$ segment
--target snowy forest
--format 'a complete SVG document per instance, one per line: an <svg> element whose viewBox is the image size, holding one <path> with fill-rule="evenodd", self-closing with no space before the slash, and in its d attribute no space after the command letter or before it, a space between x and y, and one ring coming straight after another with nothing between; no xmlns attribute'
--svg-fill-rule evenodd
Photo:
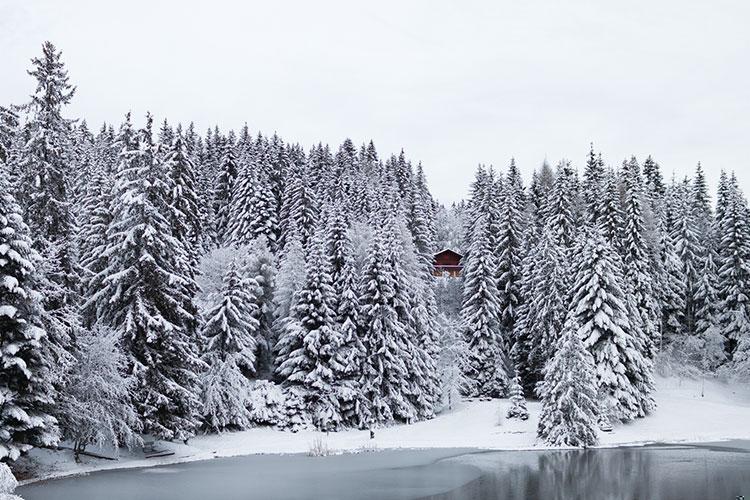
<svg viewBox="0 0 750 500"><path fill-rule="evenodd" d="M567 160L537 168L527 187L514 160L502 171L479 165L467 201L444 207L431 196L422 166L411 162L404 153L380 155L373 143L303 146L244 127L237 132L213 127L201 134L194 126L129 115L91 131L85 120L65 116L75 91L59 51L48 41L29 67L31 101L0 107L0 353L0 459L14 460L34 446L50 447L67 440L80 452L88 446L138 446L143 436L185 441L198 434L271 426L292 431L310 427L325 431L372 428L433 418L463 397L511 397L519 416L523 414L524 396L542 401L538 438L549 445L592 446L600 426L642 418L654 411L654 370L669 369L747 378L750 374L750 211L732 172L723 173L713 198L699 163L692 178L666 179L655 159L627 159L613 169L592 146L579 171ZM445 247L463 253L462 277L434 276L433 255Z"/></svg>

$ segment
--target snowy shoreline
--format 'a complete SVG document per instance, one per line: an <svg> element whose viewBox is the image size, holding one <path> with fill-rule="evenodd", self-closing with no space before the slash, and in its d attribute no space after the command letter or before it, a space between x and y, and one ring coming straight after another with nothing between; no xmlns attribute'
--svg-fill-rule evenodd
<svg viewBox="0 0 750 500"><path fill-rule="evenodd" d="M523 421L501 418L509 400L467 401L453 411L442 414L431 420L376 429L375 439L371 440L368 431L350 430L327 434L307 429L296 433L268 428L257 428L239 432L195 436L189 444L163 443L163 447L176 452L170 457L144 459L139 451L125 452L114 462L84 457L82 464L75 464L71 451L34 450L27 461L34 469L35 477L20 482L26 484L108 470L144 468L250 455L287 455L307 453L314 441L319 440L334 454L398 450L448 449L482 451L523 451L553 449L536 444L536 426L540 408L538 402L529 402L530 419ZM673 378L658 378L656 396L659 407L653 415L627 424L616 426L613 433L600 433L598 448L632 447L653 444L693 444L750 439L750 390L737 388L718 381L706 381L702 396L702 381Z"/></svg>

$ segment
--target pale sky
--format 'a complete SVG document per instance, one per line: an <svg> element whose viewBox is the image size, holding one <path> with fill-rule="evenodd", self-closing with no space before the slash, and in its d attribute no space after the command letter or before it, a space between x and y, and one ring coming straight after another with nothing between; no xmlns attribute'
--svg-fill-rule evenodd
<svg viewBox="0 0 750 500"><path fill-rule="evenodd" d="M59 47L78 92L66 114L86 118L93 129L104 121L118 123L129 109L140 119L148 109L158 118L195 123L202 132L209 125L238 129L246 121L254 132L274 133L307 146L322 140L336 147L348 136L358 144L373 139L381 155L405 149L412 161L423 161L434 196L445 202L464 198L478 162L504 168L513 156L526 176L546 158L553 164L564 156L581 170L591 140L612 166L634 153L641 161L650 153L661 164L665 177L690 175L701 160L714 190L719 169L736 170L745 192L750 194L750 82L750 2L746 0L681 1L663 0L613 2L593 1L325 1L166 1L0 0L0 104L26 102L34 84L26 72L31 57L39 55L41 43L48 38Z"/></svg>

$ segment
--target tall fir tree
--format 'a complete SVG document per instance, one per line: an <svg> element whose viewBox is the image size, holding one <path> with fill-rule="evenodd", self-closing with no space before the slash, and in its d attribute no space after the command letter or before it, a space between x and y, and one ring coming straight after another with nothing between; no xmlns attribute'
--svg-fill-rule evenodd
<svg viewBox="0 0 750 500"><path fill-rule="evenodd" d="M194 288L190 277L183 274L186 255L181 243L173 236L169 221L169 190L168 173L155 159L150 115L145 127L140 130L135 140L122 149L116 182L113 218L107 233L107 266L99 275L100 288L89 300L89 304L95 307L100 321L109 323L119 332L128 361L128 371L136 377L134 402L144 425L144 430L164 439L188 439L197 430L200 405L198 393L198 373L204 366L198 357L196 319L187 307L193 300L185 292Z"/></svg>
<svg viewBox="0 0 750 500"><path fill-rule="evenodd" d="M0 339L2 361L0 372L0 389L2 393L0 412L0 458L13 461L33 446L50 446L56 444L58 437L57 421L49 413L54 404L54 393L49 374L49 360L45 358L44 342L49 342L42 325L38 291L34 289L35 275L35 265L40 260L32 246L29 230L23 219L21 210L12 193L4 163L0 162L0 274Z"/></svg>
<svg viewBox="0 0 750 500"><path fill-rule="evenodd" d="M578 333L595 360L599 395L606 402L607 410L615 418L626 421L644 414L653 408L653 392L652 367L644 353L644 347L629 318L631 311L629 307L621 261L597 230L582 238L576 250L578 257L567 321L578 325Z"/></svg>
<svg viewBox="0 0 750 500"><path fill-rule="evenodd" d="M537 430L537 436L550 446L585 447L594 446L598 442L597 431L598 398L597 371L593 357L587 350L580 337L580 327L575 314L569 316L555 353L544 369L544 380L539 391L542 395L542 407Z"/></svg>
<svg viewBox="0 0 750 500"><path fill-rule="evenodd" d="M202 331L206 346L202 358L208 367L202 378L203 398L203 418L208 428L218 431L228 428L244 429L250 426L250 420L247 408L250 389L249 379L256 374L256 332L259 325L253 308L257 307L252 301L249 291L258 287L257 281L242 276L238 265L233 261L223 279L223 285L218 302L206 313L207 320Z"/></svg>
<svg viewBox="0 0 750 500"><path fill-rule="evenodd" d="M496 262L494 252L490 242L490 225L486 216L481 216L475 223L467 261L463 267L464 285L464 293L461 313L464 321L465 336L471 353L468 376L475 382L470 394L486 396L501 396L507 386L507 376L504 357L505 351L500 326L501 313L496 278Z"/></svg>

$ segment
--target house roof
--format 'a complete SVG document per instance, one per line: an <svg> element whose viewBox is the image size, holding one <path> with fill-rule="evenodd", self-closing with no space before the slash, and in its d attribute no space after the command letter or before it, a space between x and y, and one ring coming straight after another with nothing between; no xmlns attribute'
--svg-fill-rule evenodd
<svg viewBox="0 0 750 500"><path fill-rule="evenodd" d="M448 253L448 254L452 254L462 259L463 255L451 249L447 248L444 249L434 254L436 256Z"/></svg>

